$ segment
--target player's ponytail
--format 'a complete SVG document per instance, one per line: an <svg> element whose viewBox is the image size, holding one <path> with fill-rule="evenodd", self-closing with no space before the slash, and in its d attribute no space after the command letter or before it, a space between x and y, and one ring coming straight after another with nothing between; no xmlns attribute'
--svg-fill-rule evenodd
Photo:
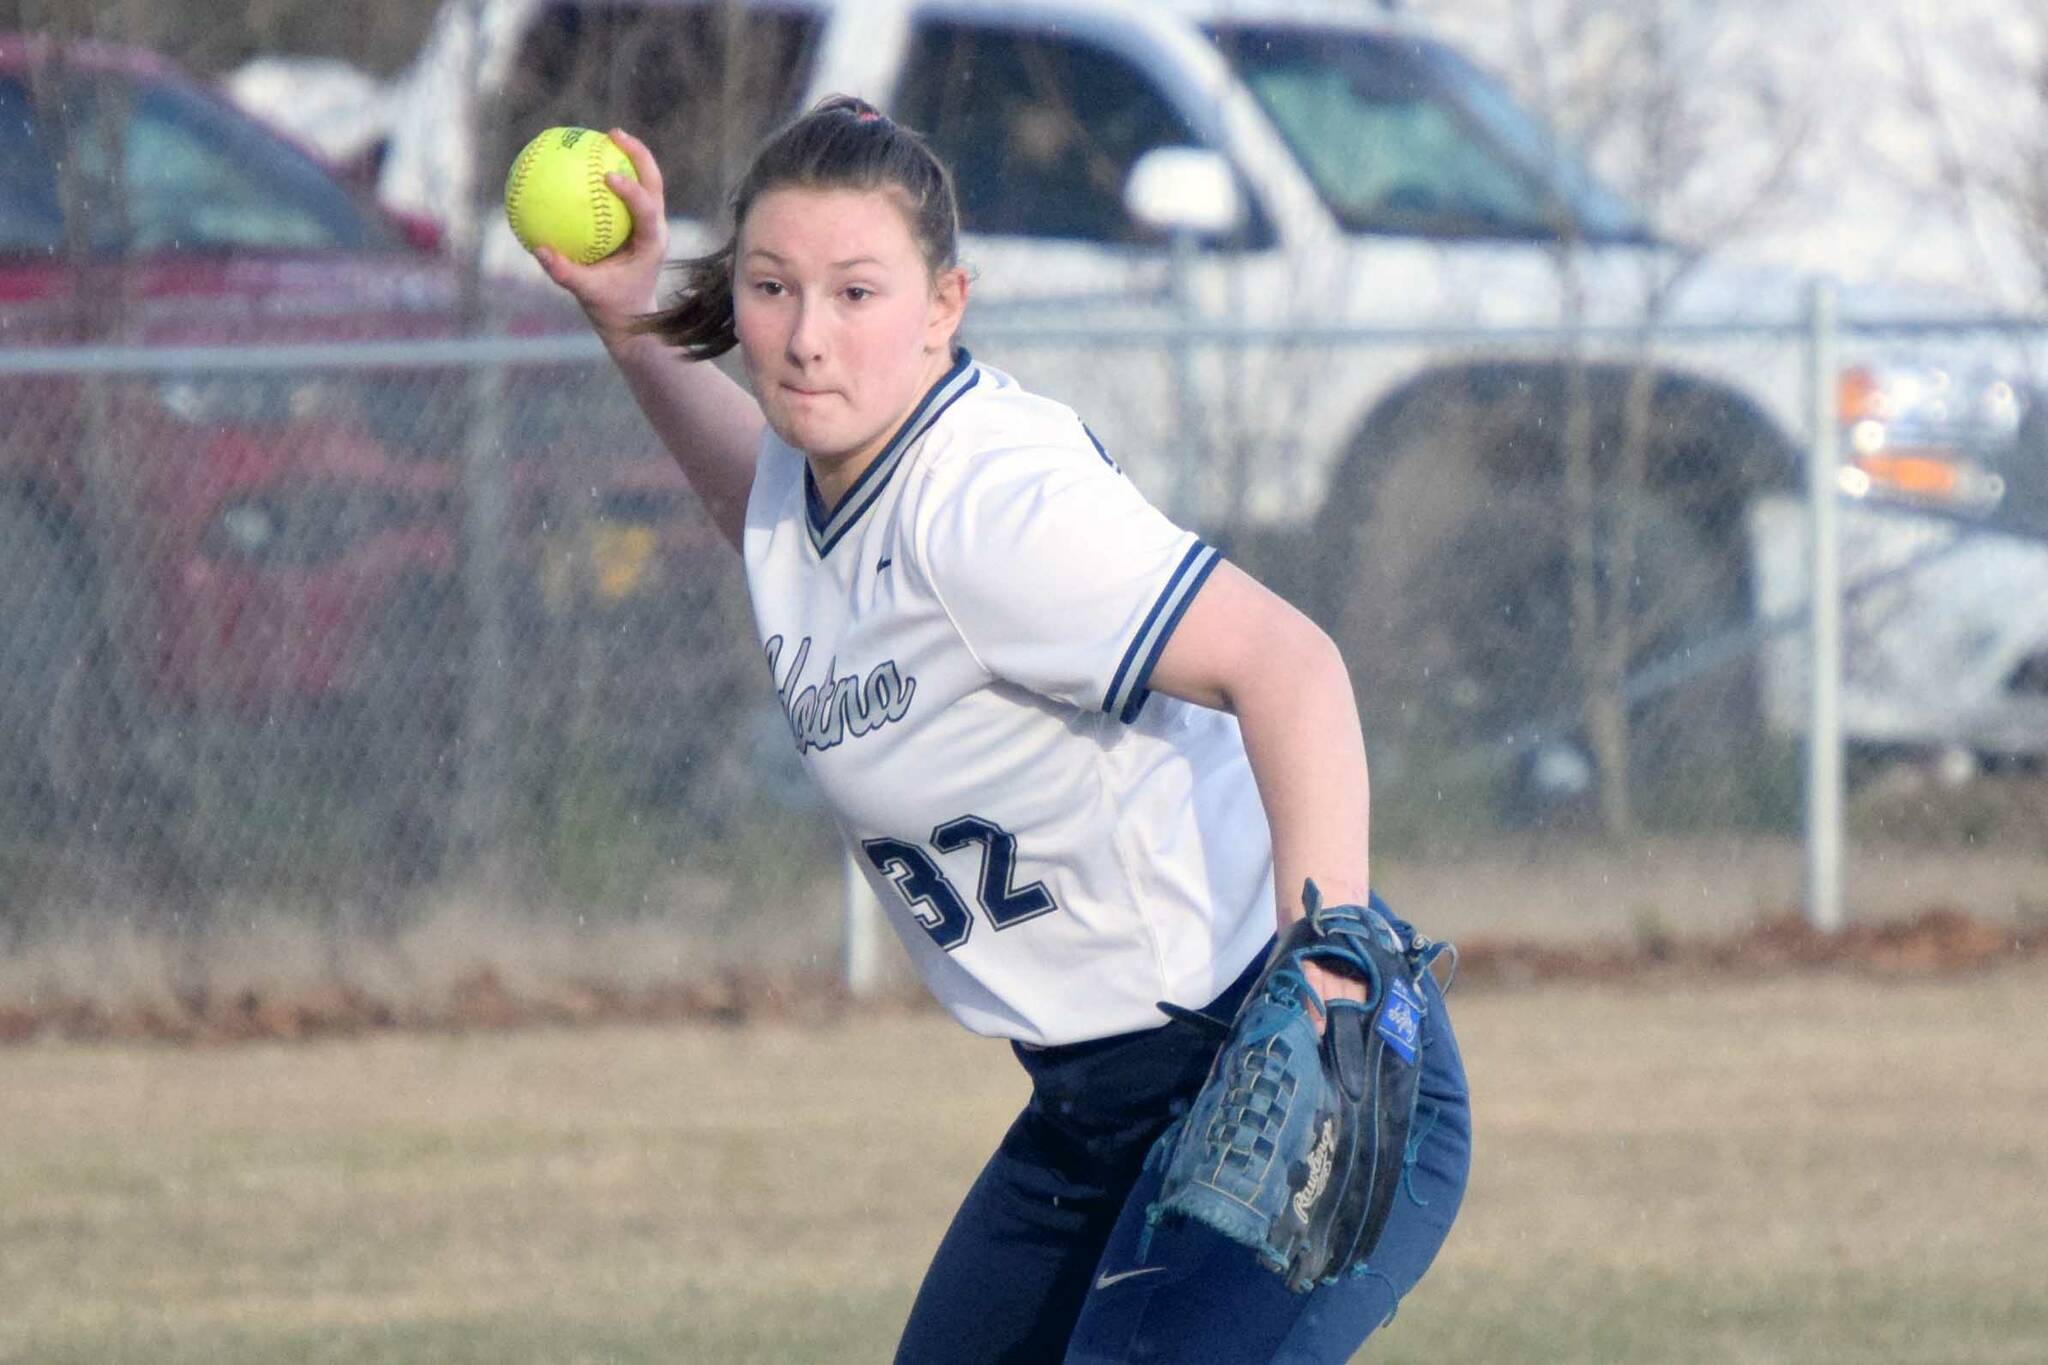
<svg viewBox="0 0 2048 1365"><path fill-rule="evenodd" d="M683 275L682 284L668 307L638 318L632 330L655 335L683 352L690 360L709 360L730 351L737 343L732 281L735 240L730 236L724 245L711 254L679 262L670 267Z"/></svg>
<svg viewBox="0 0 2048 1365"><path fill-rule="evenodd" d="M640 318L635 330L655 335L696 361L725 354L737 344L732 283L738 234L754 202L764 193L781 188L887 190L896 193L932 277L958 264L958 210L951 174L919 135L893 122L865 100L837 94L826 98L768 139L731 196L732 231L723 245L709 254L675 263L682 282L670 306Z"/></svg>

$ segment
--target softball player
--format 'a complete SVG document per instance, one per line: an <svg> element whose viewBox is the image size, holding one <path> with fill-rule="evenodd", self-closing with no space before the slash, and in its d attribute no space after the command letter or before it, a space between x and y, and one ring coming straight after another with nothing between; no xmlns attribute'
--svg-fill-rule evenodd
<svg viewBox="0 0 2048 1365"><path fill-rule="evenodd" d="M735 233L720 251L687 264L677 300L653 312L666 239L660 172L642 143L616 132L641 180L611 179L636 219L628 248L590 268L541 251L542 267L577 299L723 533L741 550L765 660L801 755L934 996L970 1030L1011 1041L1033 1093L946 1232L901 1338L899 1362L1341 1362L1389 1315L1441 1246L1466 1183L1470 1129L1463 1069L1434 983L1422 1071L1427 1134L1369 1274L1297 1296L1244 1249L1194 1224L1145 1228L1147 1150L1201 1086L1218 1043L1212 1032L1161 1013L1161 1001L1229 1020L1309 875L1332 901L1367 898L1367 764L1342 658L1320 630L1149 505L1067 407L1032 394L954 344L967 297L950 177L918 138L859 101L838 96L770 138L733 196ZM738 346L752 395L704 360ZM1358 991L1318 971L1325 996Z"/></svg>

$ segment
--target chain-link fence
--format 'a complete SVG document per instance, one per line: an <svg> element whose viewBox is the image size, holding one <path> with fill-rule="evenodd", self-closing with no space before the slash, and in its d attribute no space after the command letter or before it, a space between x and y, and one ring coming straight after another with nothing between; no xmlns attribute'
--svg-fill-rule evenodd
<svg viewBox="0 0 2048 1365"><path fill-rule="evenodd" d="M13 930L111 910L163 924L202 924L251 903L395 925L449 885L482 878L499 898L586 916L660 914L678 898L721 906L833 875L750 634L739 566L593 346L478 345L20 353L0 365L9 396L0 625L10 643L0 678L0 835L16 873L6 903Z"/></svg>
<svg viewBox="0 0 2048 1365"><path fill-rule="evenodd" d="M0 500L0 731L7 929L18 937L111 914L177 927L216 924L259 907L326 924L408 925L434 906L477 894L556 920L676 921L717 942L829 956L839 930L841 853L796 763L750 624L739 568L594 345L577 340L12 352L0 356L8 494ZM1046 329L989 313L967 337L979 356L1074 406L1146 491L1309 611L1340 641L1354 670L1374 761L1380 865L1461 863L1526 833L1599 835L1649 864L1673 840L1799 835L1805 675L1807 336L1798 328L1609 333L1204 333L1166 325ZM1846 734L1858 753L1954 748L2027 763L2048 747L2048 556L2040 511L2048 444L2023 389L1926 363L1913 373L1950 375L1952 405L1923 431L1893 420L1890 441L1845 422ZM1747 868L1741 903L1798 903L1797 861ZM1942 353L2019 353L2011 327L1937 335ZM1881 348L1927 349L1926 332L1862 333Z"/></svg>
<svg viewBox="0 0 2048 1365"><path fill-rule="evenodd" d="M2032 903L2048 869L2029 849L2048 846L2048 809L2030 792L1997 809L1930 788L1921 775L1937 755L1949 772L2037 773L2048 746L2048 500L2041 319L1818 321L1793 295L1778 312L1748 299L1739 324L1329 329L1215 323L1262 309L1208 306L1190 327L1163 297L1153 318L1021 320L983 314L981 353L1074 405L1146 489L1316 616L1349 658L1374 763L1375 865L1411 894L1454 884L1483 890L1446 897L1452 926L1470 932L1544 932L1593 900L1615 908L1606 930L1714 905L1717 928L1750 909L1814 909L1813 836L1844 838L1842 805L1813 810L1815 686L1807 648L1814 567L1810 455L1824 430L1840 449L1833 475L1841 591L1841 682L1818 724L1846 748L1851 913L1877 917L1952 899L1992 909ZM1924 853L1943 844L1971 849L1970 867Z"/></svg>
<svg viewBox="0 0 2048 1365"><path fill-rule="evenodd" d="M1969 746L2012 754L2048 748L2036 700L2042 624L2031 603L2048 516L2048 417L2025 387L2040 373L2041 323L1857 324L1832 341L1843 368L1814 383L1812 327L1796 317L1779 324L1576 330L1259 331L1245 328L985 328L998 363L1074 404L1143 485L1308 609L1346 644L1369 720L1390 752L1438 745L1496 755L1584 725L1603 697L1625 704L1646 753L1691 761L1726 752L1735 731L1795 731L1802 723L1797 636L1804 627L1808 452L1823 421L1847 444L1836 481L1847 525L1849 738L1855 742ZM1965 620L1996 680L1958 678ZM1743 817L1719 797L1693 813L1710 824Z"/></svg>

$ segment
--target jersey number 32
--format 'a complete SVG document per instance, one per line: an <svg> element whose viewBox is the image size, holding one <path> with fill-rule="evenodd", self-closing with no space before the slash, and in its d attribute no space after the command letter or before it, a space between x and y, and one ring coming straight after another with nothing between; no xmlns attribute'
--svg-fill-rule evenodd
<svg viewBox="0 0 2048 1365"><path fill-rule="evenodd" d="M978 843L982 852L976 900L983 914L998 931L1058 909L1053 897L1040 881L1013 887L1016 841L1012 835L984 817L967 815L942 823L933 830L930 842L939 852L954 852ZM963 899L929 851L919 845L890 837L864 840L861 849L878 872L890 877L927 933L941 949L951 951L968 940L974 921Z"/></svg>

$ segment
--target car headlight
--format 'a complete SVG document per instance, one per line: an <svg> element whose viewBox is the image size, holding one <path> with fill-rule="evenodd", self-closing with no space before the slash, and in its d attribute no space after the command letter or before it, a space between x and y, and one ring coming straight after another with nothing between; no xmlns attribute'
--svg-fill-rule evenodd
<svg viewBox="0 0 2048 1365"><path fill-rule="evenodd" d="M280 565L308 565L331 561L400 520L401 510L393 496L380 490L345 488L315 485L242 496L221 505L202 535L203 548L214 559Z"/></svg>
<svg viewBox="0 0 2048 1365"><path fill-rule="evenodd" d="M337 381L299 376L178 376L161 380L156 386L156 396L164 408L179 419L197 425L276 427L317 418L342 410L349 401L349 387Z"/></svg>
<svg viewBox="0 0 2048 1365"><path fill-rule="evenodd" d="M281 518L276 509L260 500L234 503L223 509L218 516L217 525L221 544L239 555L252 558L258 557L277 540L282 524Z"/></svg>
<svg viewBox="0 0 2048 1365"><path fill-rule="evenodd" d="M1861 365L1844 370L1838 378L1837 403L1844 441L1844 467L1839 478L1841 489L1854 496L1886 496L1980 510L1994 506L2005 493L2004 480L1990 464L2012 445L2022 413L2015 386L1999 377L1966 377L1937 366L1896 365L1881 367Z"/></svg>

